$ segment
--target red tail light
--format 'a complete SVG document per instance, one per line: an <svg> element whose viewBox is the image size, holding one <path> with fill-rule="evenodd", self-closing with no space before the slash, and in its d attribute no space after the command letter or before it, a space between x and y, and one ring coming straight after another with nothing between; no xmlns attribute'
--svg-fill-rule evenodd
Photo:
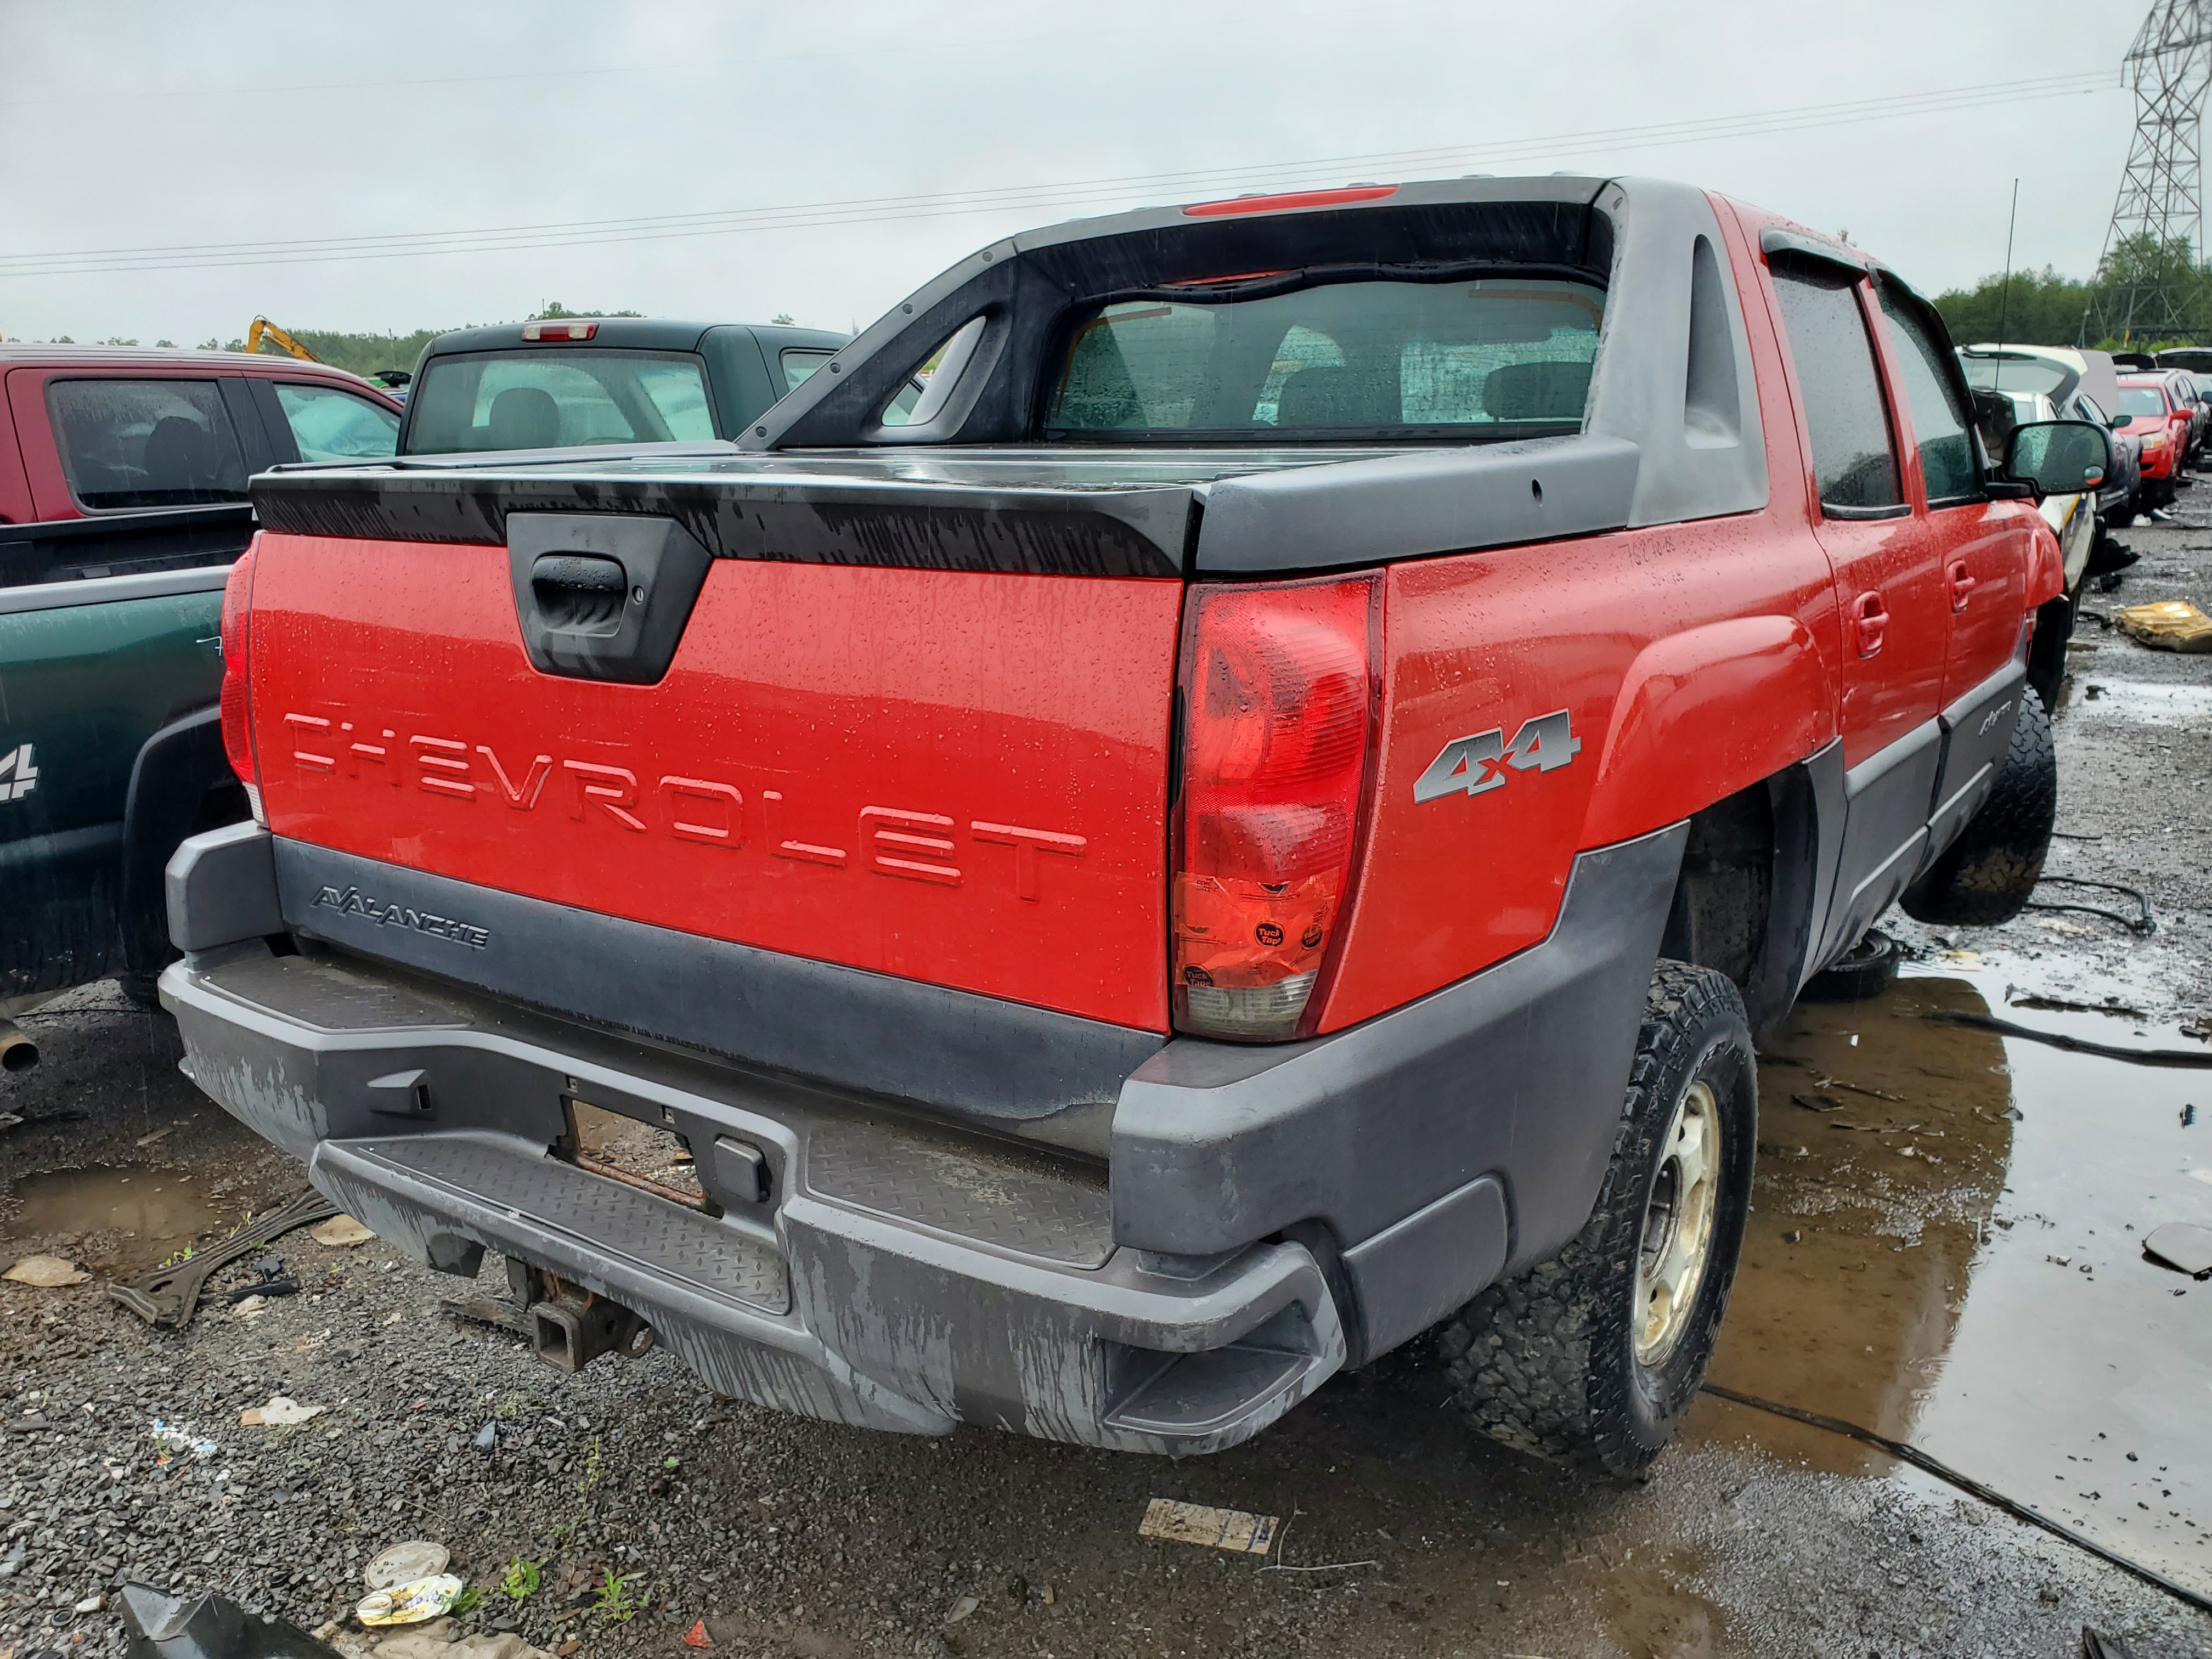
<svg viewBox="0 0 2212 1659"><path fill-rule="evenodd" d="M251 547L232 565L225 585L219 629L219 641L223 665L220 697L220 720L226 754L233 770L246 790L255 821L265 824L255 762L250 698L250 641L248 609L255 554Z"/></svg>
<svg viewBox="0 0 2212 1659"><path fill-rule="evenodd" d="M585 341L594 338L599 323L539 322L525 325L522 332L526 342Z"/></svg>
<svg viewBox="0 0 2212 1659"><path fill-rule="evenodd" d="M1293 586L1196 588L1188 609L1182 663L1182 780L1176 821L1172 926L1175 1025L1193 1034L1246 1041L1284 1040L1310 1029L1316 984L1349 890L1374 726L1370 648L1378 588L1374 577Z"/></svg>

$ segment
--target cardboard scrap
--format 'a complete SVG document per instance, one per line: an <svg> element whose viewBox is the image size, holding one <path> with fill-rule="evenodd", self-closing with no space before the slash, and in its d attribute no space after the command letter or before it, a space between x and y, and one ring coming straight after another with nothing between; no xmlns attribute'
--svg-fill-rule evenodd
<svg viewBox="0 0 2212 1659"><path fill-rule="evenodd" d="M2113 620L2132 637L2151 647L2192 653L2212 653L2212 619L2188 601L2168 600L2123 608L2113 612Z"/></svg>
<svg viewBox="0 0 2212 1659"><path fill-rule="evenodd" d="M10 1281L42 1288L66 1287L88 1282L92 1276L65 1259L49 1255L32 1255L18 1261L0 1277Z"/></svg>
<svg viewBox="0 0 2212 1659"><path fill-rule="evenodd" d="M1139 1529L1139 1535L1212 1547L1231 1552L1265 1555L1272 1548L1280 1526L1279 1517L1193 1504L1156 1498L1151 1500Z"/></svg>
<svg viewBox="0 0 2212 1659"><path fill-rule="evenodd" d="M249 1408L241 1413L240 1422L246 1426L290 1427L304 1424L327 1409L322 1406L304 1406L286 1395L273 1395L264 1406ZM446 1563L441 1559L435 1566L417 1576L423 1577L442 1569ZM387 1588L391 1586L373 1584L371 1588Z"/></svg>
<svg viewBox="0 0 2212 1659"><path fill-rule="evenodd" d="M310 1236L314 1241L327 1247L349 1247L367 1243L376 1237L368 1228L350 1216L342 1214L332 1217L311 1231Z"/></svg>

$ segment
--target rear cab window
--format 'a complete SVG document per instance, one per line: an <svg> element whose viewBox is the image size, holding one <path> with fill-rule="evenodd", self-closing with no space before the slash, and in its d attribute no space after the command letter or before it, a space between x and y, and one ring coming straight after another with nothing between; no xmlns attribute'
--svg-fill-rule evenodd
<svg viewBox="0 0 2212 1659"><path fill-rule="evenodd" d="M87 513L237 502L246 498L247 470L238 434L215 379L64 378L53 380L47 387L49 412L71 495Z"/></svg>
<svg viewBox="0 0 2212 1659"><path fill-rule="evenodd" d="M412 454L714 440L716 436L702 360L690 353L586 349L567 351L532 349L457 354L431 359L410 389L412 415L405 434L404 453Z"/></svg>
<svg viewBox="0 0 2212 1659"><path fill-rule="evenodd" d="M1274 441L1285 438L1468 439L1544 434L1581 428L1604 313L1605 290L1596 283L1547 276L1483 276L1427 280L1306 271L1188 283L1103 303L1077 315L1050 378L1042 423L1048 441Z"/></svg>

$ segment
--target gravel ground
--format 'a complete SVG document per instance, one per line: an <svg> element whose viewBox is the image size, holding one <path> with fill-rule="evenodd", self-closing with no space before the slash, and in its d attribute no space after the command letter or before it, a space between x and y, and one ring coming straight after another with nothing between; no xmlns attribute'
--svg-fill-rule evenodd
<svg viewBox="0 0 2212 1659"><path fill-rule="evenodd" d="M2073 1655L2084 1624L2126 1638L2148 1659L2212 1653L2212 1621L2112 1569L1876 1457L1808 1451L1756 1414L1708 1400L1647 1485L1595 1487L1462 1436L1416 1367L1340 1382L1249 1446L1188 1463L1113 1455L966 1430L941 1443L868 1434L716 1401L665 1352L563 1376L530 1358L514 1337L440 1313L436 1299L461 1287L398 1261L381 1243L326 1249L298 1231L274 1247L302 1287L250 1321L210 1306L185 1334L151 1332L89 1285L48 1291L0 1283L0 1659L124 1651L116 1613L73 1609L133 1576L186 1591L214 1588L311 1629L352 1605L368 1557L408 1537L441 1540L483 1600L468 1620L582 1659L669 1654L701 1620L717 1650L740 1655L1635 1656ZM176 1074L174 1033L105 986L72 994L27 1019L47 1055L39 1071L0 1083L0 1107L28 1121L0 1134L6 1254L58 1249L103 1277L137 1269L299 1188L297 1168L232 1122ZM2212 659L2163 657L2085 623L2060 732L2064 830L2054 869L2143 888L2162 929L2146 941L2094 919L2040 915L1972 936L1902 929L1924 949L2000 949L2034 969L2039 988L2126 987L2170 1021L2212 1009L2212 712L2171 722L2116 718L2138 686L2212 688ZM1267 1562L1137 1537L1152 1496L1254 1510L1288 1519L1285 1544ZM2144 560L2098 608L2175 594L2212 602L2212 530L2185 508L2183 524L2129 532ZM239 1414L280 1393L325 1411L296 1430L244 1428ZM515 1559L540 1563L541 1588L519 1602L497 1588ZM165 1450L156 1419L187 1443Z"/></svg>

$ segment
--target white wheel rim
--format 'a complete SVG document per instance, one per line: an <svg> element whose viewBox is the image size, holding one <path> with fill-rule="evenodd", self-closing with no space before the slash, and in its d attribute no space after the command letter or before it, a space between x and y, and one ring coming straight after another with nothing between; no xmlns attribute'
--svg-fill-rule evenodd
<svg viewBox="0 0 2212 1659"><path fill-rule="evenodd" d="M1678 1098L1650 1189L1638 1260L1633 1355L1638 1364L1650 1369L1662 1364L1678 1346L1697 1300L1709 1259L1721 1176L1719 1103L1711 1085L1696 1080Z"/></svg>

